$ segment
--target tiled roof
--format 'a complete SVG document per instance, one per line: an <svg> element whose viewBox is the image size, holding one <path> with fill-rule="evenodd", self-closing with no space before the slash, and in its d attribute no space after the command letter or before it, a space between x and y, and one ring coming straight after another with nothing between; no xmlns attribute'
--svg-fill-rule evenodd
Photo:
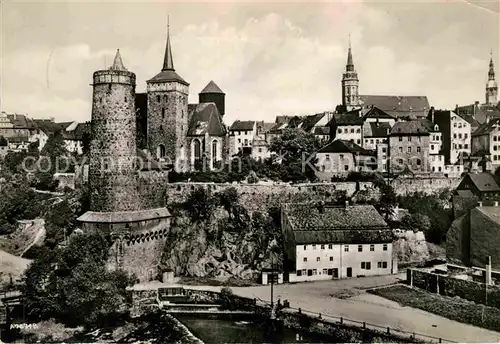
<svg viewBox="0 0 500 344"><path fill-rule="evenodd" d="M375 106L374 106L367 110L368 111L363 111L363 119L365 120L368 118L377 118L392 119L396 119L396 117L391 115Z"/></svg>
<svg viewBox="0 0 500 344"><path fill-rule="evenodd" d="M492 174L485 172L483 173L468 173L467 175L471 180L479 191L483 192L494 191L500 191L500 188L496 182Z"/></svg>
<svg viewBox="0 0 500 344"><path fill-rule="evenodd" d="M343 140L338 139L338 140L333 141L328 144L320 149L317 153L358 153L362 155L373 155L374 153L370 151L365 149L351 141Z"/></svg>
<svg viewBox="0 0 500 344"><path fill-rule="evenodd" d="M429 135L429 132L425 126L421 121L410 121L406 122L399 122L395 123L390 133L391 136L406 135Z"/></svg>
<svg viewBox="0 0 500 344"><path fill-rule="evenodd" d="M330 128L328 127L318 127L314 128L314 135L330 135Z"/></svg>
<svg viewBox="0 0 500 344"><path fill-rule="evenodd" d="M365 242L390 242L392 239L392 234L383 218L372 205L334 206L330 205L310 203L289 203L283 205L283 212L291 226L296 244L325 243L333 243L340 242L344 243Z"/></svg>
<svg viewBox="0 0 500 344"><path fill-rule="evenodd" d="M309 131L327 114L323 113L319 113L314 115L306 116L301 123L301 128L305 130L305 131Z"/></svg>
<svg viewBox="0 0 500 344"><path fill-rule="evenodd" d="M257 122L257 130L259 134L263 134L268 132L277 124L275 123L260 121L261 122Z"/></svg>
<svg viewBox="0 0 500 344"><path fill-rule="evenodd" d="M407 116L411 113L419 117L425 117L430 108L428 100L426 96L396 96L374 95L360 95L361 104L365 106L375 106L389 114L396 117L403 117Z"/></svg>
<svg viewBox="0 0 500 344"><path fill-rule="evenodd" d="M500 224L500 207L496 206L483 206L475 208L493 221L498 224Z"/></svg>
<svg viewBox="0 0 500 344"><path fill-rule="evenodd" d="M14 130L15 129L36 129L36 125L32 119L24 115L20 114L7 114L7 117L13 125Z"/></svg>
<svg viewBox="0 0 500 344"><path fill-rule="evenodd" d="M119 223L136 222L154 219L166 218L171 216L167 208L159 208L155 209L151 209L135 211L119 212L95 212L89 211L82 215L77 220L81 222L100 223Z"/></svg>
<svg viewBox="0 0 500 344"><path fill-rule="evenodd" d="M346 125L362 125L363 123L363 118L359 116L359 110L355 110L350 112L338 114L334 114L333 118L332 119L337 126Z"/></svg>
<svg viewBox="0 0 500 344"><path fill-rule="evenodd" d="M200 93L200 94L207 93L215 93L224 94L224 92L211 80L206 86Z"/></svg>
<svg viewBox="0 0 500 344"><path fill-rule="evenodd" d="M249 131L253 130L254 126L256 122L254 121L244 121L236 120L231 126L229 130L232 131Z"/></svg>
<svg viewBox="0 0 500 344"><path fill-rule="evenodd" d="M191 120L189 126L187 136L202 136L207 133L212 136L222 136L226 134L226 129L222 122L221 117L215 104L213 103L204 103L200 104L189 104L188 109Z"/></svg>
<svg viewBox="0 0 500 344"><path fill-rule="evenodd" d="M90 133L90 123L78 123L75 129L70 131L66 130L62 131L63 138L66 140L72 140L81 141L83 138L85 131L89 131Z"/></svg>
<svg viewBox="0 0 500 344"><path fill-rule="evenodd" d="M163 70L152 78L146 81L149 82L167 82L174 81L178 82L187 86L190 84L183 79L173 70Z"/></svg>
<svg viewBox="0 0 500 344"><path fill-rule="evenodd" d="M364 137L387 137L391 129L390 124L386 122L366 122L366 124L364 127Z"/></svg>
<svg viewBox="0 0 500 344"><path fill-rule="evenodd" d="M435 125L437 125L430 120L425 118L421 119L420 120L420 121L425 128L430 132L436 132L435 129Z"/></svg>

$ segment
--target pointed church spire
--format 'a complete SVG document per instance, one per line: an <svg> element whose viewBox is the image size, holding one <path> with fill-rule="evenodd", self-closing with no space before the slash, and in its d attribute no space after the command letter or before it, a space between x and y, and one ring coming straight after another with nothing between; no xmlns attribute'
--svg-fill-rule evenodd
<svg viewBox="0 0 500 344"><path fill-rule="evenodd" d="M162 71L166 71L169 70L174 71L173 61L171 48L169 30L169 16L167 16L167 39L163 66Z"/></svg>
<svg viewBox="0 0 500 344"><path fill-rule="evenodd" d="M346 67L346 71L354 71L354 67L352 53L351 44L350 33L349 35L349 43L348 54Z"/></svg>
<svg viewBox="0 0 500 344"><path fill-rule="evenodd" d="M490 59L489 66L488 79L490 80L494 80L495 78L495 74L493 61L492 56L492 51L490 51Z"/></svg>
<svg viewBox="0 0 500 344"><path fill-rule="evenodd" d="M109 68L112 70L127 70L124 65L121 57L119 49L117 49L116 55L115 55L113 63L111 67Z"/></svg>

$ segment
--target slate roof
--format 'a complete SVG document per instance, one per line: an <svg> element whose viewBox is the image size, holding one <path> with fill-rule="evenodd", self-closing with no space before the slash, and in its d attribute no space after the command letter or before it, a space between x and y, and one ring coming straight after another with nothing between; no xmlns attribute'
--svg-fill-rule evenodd
<svg viewBox="0 0 500 344"><path fill-rule="evenodd" d="M389 114L396 117L403 117L407 116L411 113L419 117L426 117L430 108L428 100L426 96L397 96L375 95L360 95L360 101L363 106L375 106Z"/></svg>
<svg viewBox="0 0 500 344"><path fill-rule="evenodd" d="M390 242L392 239L392 233L387 224L382 217L372 205L335 206L310 203L289 203L283 205L283 214L290 224L293 232L294 240L296 244L304 244L374 242Z"/></svg>
<svg viewBox="0 0 500 344"><path fill-rule="evenodd" d="M425 128L426 128L428 132L439 132L439 130L435 131L435 125L437 125L430 120L425 118L421 119L420 120L420 121Z"/></svg>
<svg viewBox="0 0 500 344"><path fill-rule="evenodd" d="M214 82L212 79L199 94L208 93L212 93L225 94Z"/></svg>
<svg viewBox="0 0 500 344"><path fill-rule="evenodd" d="M178 82L187 86L190 84L183 79L173 70L164 70L159 73L147 81L148 83L151 82L169 82L174 81Z"/></svg>
<svg viewBox="0 0 500 344"><path fill-rule="evenodd" d="M363 118L359 116L359 110L355 110L350 112L345 113L335 114L334 115L332 119L337 126L346 125L362 125L364 121L363 122Z"/></svg>
<svg viewBox="0 0 500 344"><path fill-rule="evenodd" d="M407 122L396 122L392 128L391 133L390 131L390 136L411 135L429 135L429 132L425 126L421 121L409 121Z"/></svg>
<svg viewBox="0 0 500 344"><path fill-rule="evenodd" d="M493 175L489 173L485 172L481 173L468 173L467 175L479 191L482 192L500 191L500 188L496 182Z"/></svg>
<svg viewBox="0 0 500 344"><path fill-rule="evenodd" d="M253 130L253 128L256 122L254 121L244 121L236 120L231 126L229 130L232 131L249 131Z"/></svg>
<svg viewBox="0 0 500 344"><path fill-rule="evenodd" d="M158 208L156 209L151 209L135 211L119 212L95 212L89 211L82 215L77 220L81 222L100 223L119 223L136 222L154 219L162 218L166 218L171 216L167 208Z"/></svg>
<svg viewBox="0 0 500 344"><path fill-rule="evenodd" d="M500 207L496 206L480 206L482 207L477 207L476 209L492 220L498 224L500 224Z"/></svg>
<svg viewBox="0 0 500 344"><path fill-rule="evenodd" d="M338 139L329 143L325 146L320 149L317 153L358 153L361 155L369 155L371 156L375 154L374 152L365 149L351 141L343 140Z"/></svg>
<svg viewBox="0 0 500 344"><path fill-rule="evenodd" d="M364 137L387 137L391 129L390 124L386 122L367 122L364 128Z"/></svg>
<svg viewBox="0 0 500 344"><path fill-rule="evenodd" d="M191 118L187 134L189 136L202 136L207 133L212 136L224 136L226 133L226 129L222 122L221 117L215 104L216 103L204 103L200 104L188 104L188 111Z"/></svg>
<svg viewBox="0 0 500 344"><path fill-rule="evenodd" d="M90 132L90 123L78 123L75 129L70 131L66 130L62 131L62 135L65 140L74 140L81 141L86 130Z"/></svg>
<svg viewBox="0 0 500 344"><path fill-rule="evenodd" d="M368 118L377 118L392 119L396 119L396 117L392 115L391 115L375 106L374 106L369 109L369 110L364 112L363 119L365 120Z"/></svg>

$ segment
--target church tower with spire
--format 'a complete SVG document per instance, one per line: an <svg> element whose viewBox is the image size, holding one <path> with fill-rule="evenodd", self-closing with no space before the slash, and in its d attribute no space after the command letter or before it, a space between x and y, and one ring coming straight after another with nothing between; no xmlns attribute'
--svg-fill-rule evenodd
<svg viewBox="0 0 500 344"><path fill-rule="evenodd" d="M349 44L348 55L347 59L346 70L343 74L342 83L341 81L342 89L342 105L346 108L348 112L359 105L359 81L357 72L355 70L353 60L350 39L349 37Z"/></svg>
<svg viewBox="0 0 500 344"><path fill-rule="evenodd" d="M492 53L490 53L489 71L488 74L488 81L486 85L486 105L490 105L495 106L497 105L498 87L497 83L495 80L495 74L493 61L492 57Z"/></svg>
<svg viewBox="0 0 500 344"><path fill-rule="evenodd" d="M186 139L188 128L188 102L189 84L177 74L174 68L173 57L170 39L169 26L168 22L166 45L162 70L147 82L147 144L150 152L161 161L171 164L175 164L176 168L183 168L184 164L182 161L188 159L185 157L186 145Z"/></svg>

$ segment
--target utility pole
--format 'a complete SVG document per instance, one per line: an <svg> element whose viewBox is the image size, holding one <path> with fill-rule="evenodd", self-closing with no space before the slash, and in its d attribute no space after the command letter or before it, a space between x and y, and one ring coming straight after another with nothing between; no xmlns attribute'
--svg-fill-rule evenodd
<svg viewBox="0 0 500 344"><path fill-rule="evenodd" d="M275 306L274 305L273 298L273 294L274 276L274 260L271 251L271 307Z"/></svg>

